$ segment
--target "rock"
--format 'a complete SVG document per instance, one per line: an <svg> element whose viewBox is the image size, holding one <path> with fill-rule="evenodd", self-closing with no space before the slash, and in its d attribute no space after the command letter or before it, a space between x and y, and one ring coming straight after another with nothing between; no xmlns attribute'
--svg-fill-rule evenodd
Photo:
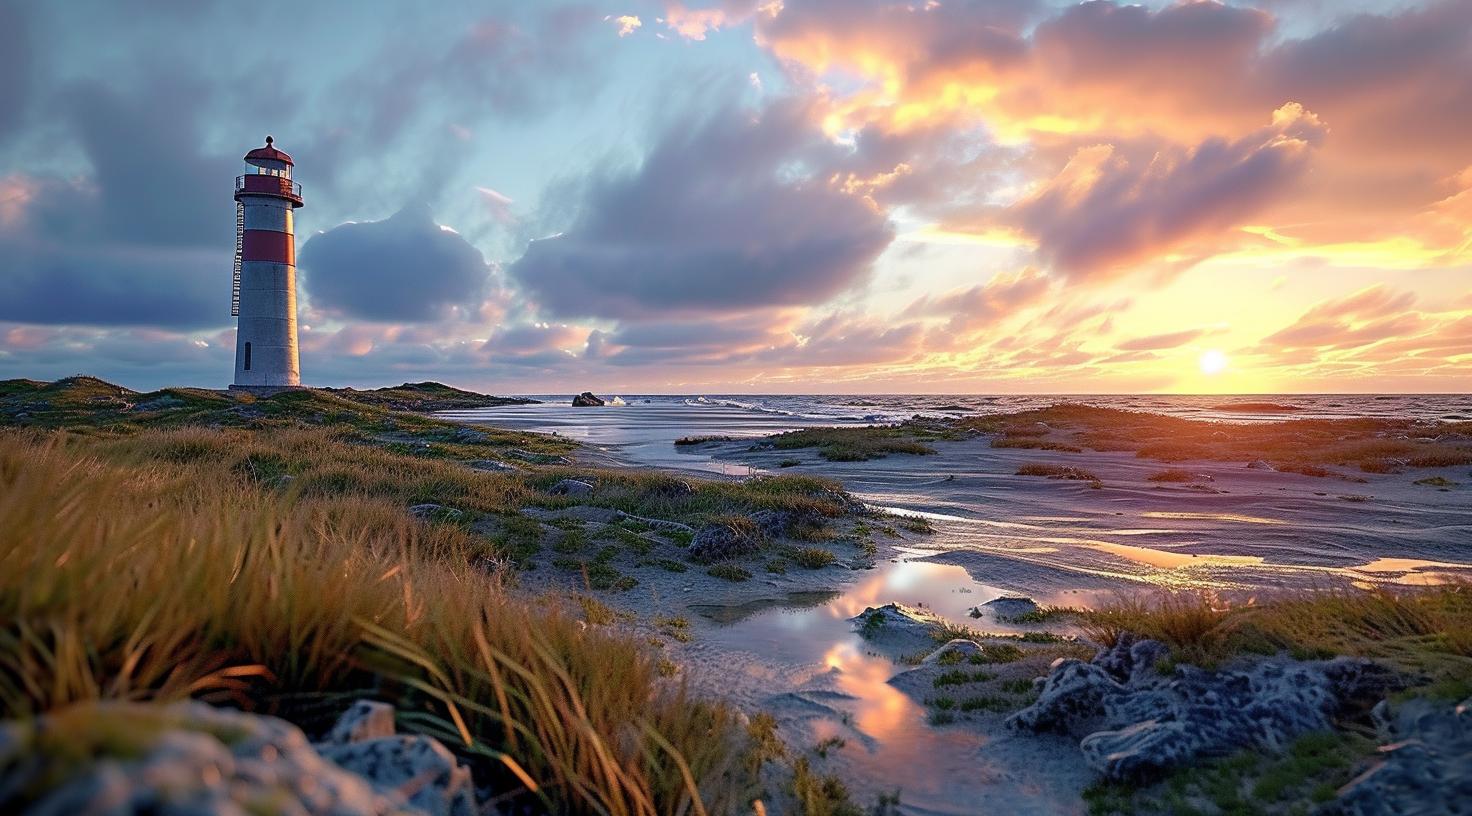
<svg viewBox="0 0 1472 816"><path fill-rule="evenodd" d="M346 770L360 775L380 791L397 793L411 806L430 816L477 816L473 784L469 769L459 764L455 756L437 740L419 735L396 735L343 744L325 744L320 747L321 755Z"/></svg>
<svg viewBox="0 0 1472 816"><path fill-rule="evenodd" d="M605 405L605 401L596 396L591 392L585 391L574 397L571 403L572 407L597 407Z"/></svg>
<svg viewBox="0 0 1472 816"><path fill-rule="evenodd" d="M1040 606L1032 599L1022 596L1002 596L974 608L971 613L971 617L982 617L984 613L990 612L996 620L1004 622L1014 621L1031 616L1040 612Z"/></svg>
<svg viewBox="0 0 1472 816"><path fill-rule="evenodd" d="M1258 459L1259 460L1254 460L1245 466L1249 469L1271 471L1276 471L1276 468L1264 460Z"/></svg>
<svg viewBox="0 0 1472 816"><path fill-rule="evenodd" d="M618 518L644 524L656 530L664 532L671 532L688 533L693 537L696 531L691 526L678 522L670 520L639 516L619 511Z"/></svg>
<svg viewBox="0 0 1472 816"><path fill-rule="evenodd" d="M132 409L135 411L146 412L164 410L181 407L185 404L183 400L169 395L165 395L154 399L135 404Z"/></svg>
<svg viewBox="0 0 1472 816"><path fill-rule="evenodd" d="M562 519L569 519L585 523L609 524L621 518L623 514L618 510L587 505L575 505L571 507L553 510L542 508L527 507L521 509L521 514L546 522L550 522Z"/></svg>
<svg viewBox="0 0 1472 816"><path fill-rule="evenodd" d="M482 459L480 460L473 460L467 463L469 467L475 470L487 472L510 473L519 472L521 469L513 465L496 460Z"/></svg>
<svg viewBox="0 0 1472 816"><path fill-rule="evenodd" d="M1435 700L1414 699L1400 704L1393 714L1381 710L1391 743L1380 748L1380 760L1342 788L1337 799L1324 809L1325 813L1343 816L1432 816L1436 814L1472 813L1472 698L1457 705Z"/></svg>
<svg viewBox="0 0 1472 816"><path fill-rule="evenodd" d="M395 735L394 707L389 704L367 700L359 700L343 713L326 738L326 742L332 744L345 744Z"/></svg>
<svg viewBox="0 0 1472 816"><path fill-rule="evenodd" d="M419 519L434 519L450 521L461 519L464 515L463 511L433 503L423 503L409 507L409 513Z"/></svg>
<svg viewBox="0 0 1472 816"><path fill-rule="evenodd" d="M591 496L594 491L594 486L587 482L571 479L562 479L553 486L549 491L552 495L563 495L573 497Z"/></svg>
<svg viewBox="0 0 1472 816"><path fill-rule="evenodd" d="M850 620L857 628L860 635L871 645L893 656L914 654L921 651L930 651L944 634L944 624L939 618L922 610L891 603L876 608L870 607Z"/></svg>
<svg viewBox="0 0 1472 816"><path fill-rule="evenodd" d="M1233 670L1213 671L1182 665L1166 676L1155 669L1168 650L1156 641L1126 637L1088 662L1072 659L1057 660L1044 681L1038 701L1009 718L1008 725L1026 731L1056 731L1083 737L1079 745L1088 763L1107 778L1121 780L1156 774L1191 762L1199 756L1220 756L1241 749L1280 751L1304 732L1329 729L1336 718L1364 710L1398 684L1395 674L1367 660L1343 658L1327 661L1298 661L1283 657L1267 658Z"/></svg>
<svg viewBox="0 0 1472 816"><path fill-rule="evenodd" d="M367 755L360 747L382 742L384 738L341 746L313 747L298 727L278 718L248 714L191 701L165 705L109 702L75 707L31 721L0 724L0 812L55 816L83 813L236 816L246 813L304 814L310 816L403 816L426 813L464 815L476 812L469 774L440 743L428 737L388 737L415 743L420 747L388 755L377 768L347 769L323 756L327 751ZM72 755L54 744L60 738L100 747L96 753ZM414 786L389 771L404 768L421 775Z"/></svg>
<svg viewBox="0 0 1472 816"><path fill-rule="evenodd" d="M795 514L788 511L768 509L757 511L747 516L757 527L765 538L776 539L784 537L787 533L795 520Z"/></svg>
<svg viewBox="0 0 1472 816"><path fill-rule="evenodd" d="M985 654L982 646L974 641L962 638L957 638L949 641L923 659L922 665L938 664L943 660L956 660L952 658L946 658L948 654L955 653L959 654L962 663L974 656L979 656Z"/></svg>
<svg viewBox="0 0 1472 816"><path fill-rule="evenodd" d="M758 552L762 542L759 531L749 530L731 524L721 523L708 523L696 531L689 546L689 553L696 560L703 563L726 560Z"/></svg>
<svg viewBox="0 0 1472 816"><path fill-rule="evenodd" d="M463 444L482 444L488 441L487 435L482 431L477 429L466 427L461 427L456 429L450 438L450 441Z"/></svg>

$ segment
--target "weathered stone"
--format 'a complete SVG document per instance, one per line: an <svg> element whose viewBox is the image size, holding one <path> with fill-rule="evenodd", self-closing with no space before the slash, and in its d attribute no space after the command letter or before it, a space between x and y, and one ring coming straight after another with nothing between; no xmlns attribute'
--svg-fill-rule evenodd
<svg viewBox="0 0 1472 816"><path fill-rule="evenodd" d="M332 744L344 744L391 736L395 733L394 708L390 704L369 700L359 700L342 714L326 738L326 742Z"/></svg>
<svg viewBox="0 0 1472 816"><path fill-rule="evenodd" d="M436 740L423 736L397 735L338 745L330 744L320 746L322 755L346 770L360 775L380 791L399 795L411 806L430 816L474 816L477 812L470 770L460 765L453 754Z"/></svg>
<svg viewBox="0 0 1472 816"><path fill-rule="evenodd" d="M989 612L996 620L1004 622L1014 621L1040 612L1040 606L1032 599L1022 596L1002 596L972 609L972 617L980 617Z"/></svg>
<svg viewBox="0 0 1472 816"><path fill-rule="evenodd" d="M549 492L553 495L562 495L574 497L580 497L592 495L595 486L587 482L571 479L562 479L553 486Z"/></svg>
<svg viewBox="0 0 1472 816"><path fill-rule="evenodd" d="M792 513L788 511L767 509L754 512L748 517L757 527L764 537L773 539L785 537L797 517Z"/></svg>
<svg viewBox="0 0 1472 816"><path fill-rule="evenodd" d="M460 788L438 787L439 779L427 779L414 796L390 786L376 786L368 779L325 759L296 727L280 719L215 708L195 702L169 704L103 703L46 716L34 722L10 722L0 728L0 812L52 816L83 813L128 814L153 813L210 816L238 816L245 813L303 814L307 816L402 816L427 813L469 813L468 780ZM47 749L48 734L66 734L68 739L89 739L112 748L84 759ZM421 805L432 800L448 803L437 808Z"/></svg>
<svg viewBox="0 0 1472 816"><path fill-rule="evenodd" d="M515 472L519 472L521 469L513 465L496 460L482 459L480 460L473 460L467 463L469 467L475 470L489 472L500 472L504 473Z"/></svg>
<svg viewBox="0 0 1472 816"><path fill-rule="evenodd" d="M147 412L171 409L181 407L185 404L183 400L169 395L164 395L157 398L133 405L133 411Z"/></svg>
<svg viewBox="0 0 1472 816"><path fill-rule="evenodd" d="M694 535L689 548L690 555L698 561L706 563L734 558L755 553L760 549L762 543L759 534L731 524L721 523L708 523L700 528Z"/></svg>
<svg viewBox="0 0 1472 816"><path fill-rule="evenodd" d="M579 394L572 399L571 405L574 407L597 407L605 405L605 401L596 396L591 392L586 391Z"/></svg>
<svg viewBox="0 0 1472 816"><path fill-rule="evenodd" d="M1324 661L1299 661L1281 657L1262 659L1240 668L1215 672L1184 665L1163 676L1155 667L1168 652L1156 641L1125 637L1090 662L1064 658L1056 662L1043 684L1038 701L1009 718L1011 727L1034 731L1057 731L1083 737L1080 747L1090 765L1110 779L1128 779L1159 772L1191 762L1198 756L1215 756L1246 748L1278 752L1304 732L1328 729L1335 718L1366 709L1396 685L1396 675L1372 662L1347 658Z"/></svg>
<svg viewBox="0 0 1472 816"><path fill-rule="evenodd" d="M488 441L488 438L484 431L467 427L460 427L455 430L451 437L451 441L463 444L482 444Z"/></svg>
<svg viewBox="0 0 1472 816"><path fill-rule="evenodd" d="M1246 467L1250 469L1269 471L1276 471L1276 468L1264 460L1258 459L1248 463Z"/></svg>
<svg viewBox="0 0 1472 816"><path fill-rule="evenodd" d="M423 503L409 507L409 513L417 518L426 519L457 520L464 516L463 511L433 503Z"/></svg>
<svg viewBox="0 0 1472 816"><path fill-rule="evenodd" d="M894 603L876 607L870 607L850 620L869 644L893 656L912 655L918 652L931 649L943 635L944 625L940 619L924 611Z"/></svg>
<svg viewBox="0 0 1472 816"><path fill-rule="evenodd" d="M639 516L619 511L618 518L643 524L662 532L671 532L688 533L693 537L695 530L687 524L670 520Z"/></svg>
<svg viewBox="0 0 1472 816"><path fill-rule="evenodd" d="M1339 796L1324 812L1338 816L1440 816L1444 814L1472 814L1472 698L1457 705L1435 700L1415 699L1399 704L1391 713L1377 706L1388 743L1380 748L1380 760L1341 789Z"/></svg>
<svg viewBox="0 0 1472 816"><path fill-rule="evenodd" d="M985 654L981 645L972 640L957 638L949 641L925 657L922 662L923 665L929 665L957 660L954 658L947 658L948 654L958 654L962 661Z"/></svg>

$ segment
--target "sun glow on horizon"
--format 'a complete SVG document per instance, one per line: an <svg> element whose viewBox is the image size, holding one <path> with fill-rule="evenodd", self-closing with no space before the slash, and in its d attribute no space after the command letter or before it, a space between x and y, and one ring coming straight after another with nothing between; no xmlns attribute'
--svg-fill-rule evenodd
<svg viewBox="0 0 1472 816"><path fill-rule="evenodd" d="M1202 353L1198 361L1198 365L1202 373L1208 376L1213 376L1221 373L1228 367L1229 360L1226 354L1217 349L1210 349Z"/></svg>

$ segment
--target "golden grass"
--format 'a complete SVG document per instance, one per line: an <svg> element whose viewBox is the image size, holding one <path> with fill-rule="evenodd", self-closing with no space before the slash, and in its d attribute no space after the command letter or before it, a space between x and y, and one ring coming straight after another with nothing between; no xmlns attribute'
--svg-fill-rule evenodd
<svg viewBox="0 0 1472 816"><path fill-rule="evenodd" d="M502 504L517 486L482 473L470 480L451 468L395 473L393 456L365 449L358 468L331 461L299 477L287 492L263 487L236 466L267 451L286 458L335 455L323 432L290 432L270 445L222 431L192 429L113 440L65 440L11 432L0 434L0 715L17 717L97 699L173 699L192 696L278 713L311 729L324 727L349 698L366 693L395 703L406 726L440 737L477 762L481 776L558 812L625 814L728 812L749 799L740 760L741 729L727 707L695 700L659 680L656 659L635 642L587 627L560 606L515 600L503 592L494 555L458 526L417 522L404 515L402 501L426 491L426 479L460 495L467 506ZM326 472L345 480L367 480L363 491L321 490Z"/></svg>
<svg viewBox="0 0 1472 816"><path fill-rule="evenodd" d="M1100 451L1135 451L1140 457L1168 461L1208 460L1249 462L1261 458L1282 469L1327 476L1321 465L1353 466L1367 472L1389 472L1405 467L1434 467L1472 464L1472 423L1433 423L1391 419L1306 419L1270 422L1237 423L1194 420L1148 413L1074 404L1060 404L1041 409L955 420L955 426L999 435L992 444L997 447L1081 446Z"/></svg>
<svg viewBox="0 0 1472 816"><path fill-rule="evenodd" d="M1171 646L1178 660L1212 664L1237 654L1287 651L1299 657L1359 656L1380 660L1406 671L1425 675L1432 679L1472 678L1472 584L1450 584L1417 588L1344 588L1289 594L1258 601L1232 603L1210 593L1176 593L1150 598L1126 598L1096 610L1082 613L1083 626L1090 638L1110 646L1126 631L1157 639Z"/></svg>

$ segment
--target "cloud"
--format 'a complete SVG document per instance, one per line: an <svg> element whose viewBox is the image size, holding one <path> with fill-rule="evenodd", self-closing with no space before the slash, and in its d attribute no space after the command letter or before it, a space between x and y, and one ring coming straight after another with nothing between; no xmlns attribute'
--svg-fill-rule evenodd
<svg viewBox="0 0 1472 816"><path fill-rule="evenodd" d="M1270 349L1338 349L1359 347L1397 336L1416 334L1428 324L1420 315L1410 310L1415 301L1414 293L1396 292L1383 285L1377 284L1349 295L1320 302L1308 310L1294 323L1264 338L1261 346Z"/></svg>
<svg viewBox="0 0 1472 816"><path fill-rule="evenodd" d="M4 144L11 135L17 131L25 116L32 92L32 63L33 59L31 26L27 12L17 0L0 0L0 77L4 77L0 85L0 144Z"/></svg>
<svg viewBox="0 0 1472 816"><path fill-rule="evenodd" d="M1244 223L1269 202L1289 191L1327 130L1314 115L1293 103L1276 110L1271 125L1238 140L1210 139L1188 150L1166 147L1146 156L1132 156L1107 144L1080 149L1056 176L1031 195L1008 207L999 219L1037 240L1041 255L1065 276L1115 272L1125 265L1142 263L1179 248L1192 239L1203 239Z"/></svg>
<svg viewBox="0 0 1472 816"><path fill-rule="evenodd" d="M78 141L91 172L82 178L62 179L17 173L0 179L0 256L5 259L5 274L0 277L0 319L52 324L137 325L184 327L220 326L227 322L231 240L230 203L222 189L237 168L230 157L202 152L193 111L201 88L191 83L160 75L154 78L147 93L130 93L90 83L70 86L54 102ZM147 158L140 156L140 146L146 146Z"/></svg>
<svg viewBox="0 0 1472 816"><path fill-rule="evenodd" d="M1117 348L1123 351L1138 352L1162 350L1176 348L1187 344L1209 333L1208 329L1189 329L1177 331L1144 336L1130 339L1116 344Z"/></svg>
<svg viewBox="0 0 1472 816"><path fill-rule="evenodd" d="M633 33L642 26L642 21L638 16L632 15L623 15L617 16L609 15L604 17L604 22L613 22L617 27L617 35L621 38L628 36Z"/></svg>
<svg viewBox="0 0 1472 816"><path fill-rule="evenodd" d="M870 201L835 184L831 169L846 155L812 129L808 104L789 98L755 112L726 107L703 121L680 121L669 128L636 168L594 177L582 191L572 223L558 236L534 241L508 271L545 311L558 316L628 318L721 313L768 307L818 304L866 280L872 263L895 234L886 216Z"/></svg>
<svg viewBox="0 0 1472 816"><path fill-rule="evenodd" d="M436 224L426 206L412 204L386 220L344 224L311 237L302 247L299 258L305 288L310 295L312 307L340 317L393 322L422 322L473 314L489 290L490 270L480 252L454 231Z"/></svg>

